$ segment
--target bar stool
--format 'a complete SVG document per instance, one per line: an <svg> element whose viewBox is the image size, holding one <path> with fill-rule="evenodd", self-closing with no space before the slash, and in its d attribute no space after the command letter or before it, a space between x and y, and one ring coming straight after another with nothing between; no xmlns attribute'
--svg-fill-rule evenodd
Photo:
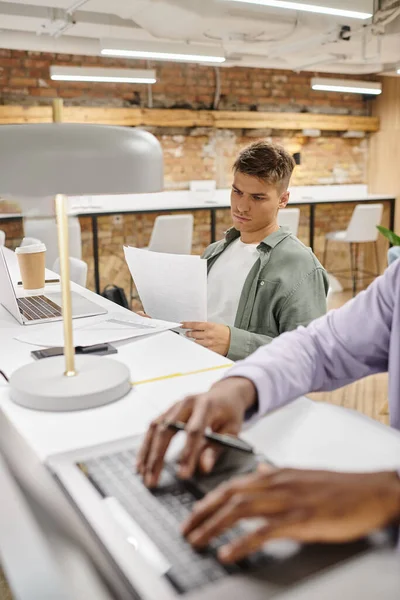
<svg viewBox="0 0 400 600"><path fill-rule="evenodd" d="M353 296L355 296L357 291L357 275L364 274L374 277L380 275L378 247L377 245L378 233L377 226L381 221L383 210L383 204L372 204L368 205L362 204L358 204L354 210L349 225L345 231L336 231L326 234L323 261L323 266L327 269L327 260L328 242L331 241L342 243L348 243L350 252L350 269L353 291ZM359 245L362 243L374 243L377 273L373 273L363 270L359 270L357 262ZM338 271L332 274L339 274L346 271Z"/></svg>
<svg viewBox="0 0 400 600"><path fill-rule="evenodd" d="M0 246L4 246L5 244L6 235L4 231L2 230L0 230Z"/></svg>
<svg viewBox="0 0 400 600"><path fill-rule="evenodd" d="M83 287L86 287L88 267L86 262L82 260L73 257L69 257L70 271L70 277L71 281ZM57 258L54 263L52 269L55 272L59 275L61 274L60 267L60 260L61 259Z"/></svg>
<svg viewBox="0 0 400 600"><path fill-rule="evenodd" d="M192 214L184 215L165 215L156 217L150 239L149 245L146 249L150 251L174 254L191 254L192 247L193 227L194 219ZM130 286L130 304L134 298L133 291L133 281L131 277Z"/></svg>
<svg viewBox="0 0 400 600"><path fill-rule="evenodd" d="M300 218L300 208L285 208L278 211L278 225L288 227L293 235L297 237L298 233L299 224Z"/></svg>

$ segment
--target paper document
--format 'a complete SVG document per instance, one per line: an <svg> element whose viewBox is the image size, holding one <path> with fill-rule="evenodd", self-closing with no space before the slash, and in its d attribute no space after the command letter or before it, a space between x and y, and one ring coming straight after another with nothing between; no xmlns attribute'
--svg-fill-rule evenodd
<svg viewBox="0 0 400 600"><path fill-rule="evenodd" d="M276 466L283 467L309 469L324 469L348 472L362 472L396 470L400 469L400 433L354 411L327 404L317 403L303 398L270 414L243 435L246 440L252 442L258 450L263 452Z"/></svg>
<svg viewBox="0 0 400 600"><path fill-rule="evenodd" d="M132 247L124 247L125 257L145 311L149 315L154 318L180 322L189 321L207 321L207 262L198 256L158 253Z"/></svg>
<svg viewBox="0 0 400 600"><path fill-rule="evenodd" d="M117 313L110 313L95 321L91 319L90 323L83 324L78 321L73 321L73 334L74 346L84 346L105 343L110 343L165 331L178 327L178 323L168 322L142 317L132 312L131 314ZM14 338L20 341L38 346L51 347L64 345L63 327L62 322L56 322L37 329L35 325Z"/></svg>

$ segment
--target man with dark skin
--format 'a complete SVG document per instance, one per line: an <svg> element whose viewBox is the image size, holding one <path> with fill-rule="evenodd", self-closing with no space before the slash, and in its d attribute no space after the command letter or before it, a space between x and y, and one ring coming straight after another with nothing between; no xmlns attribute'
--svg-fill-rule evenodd
<svg viewBox="0 0 400 600"><path fill-rule="evenodd" d="M175 404L151 424L139 453L137 467L148 487L157 486L165 453L174 434L167 425L172 421L186 422L186 443L181 457L179 475L184 479L189 478L197 468L207 473L212 470L218 455L216 449L205 444L204 433L207 428L219 433L237 435L245 422L249 423L310 391L330 391L372 374L387 371L389 375L389 403L392 428L400 429L400 259L364 291L337 311L332 311L309 325L284 334L234 366L224 379L214 384L209 392L189 397ZM219 558L225 562L235 561L258 549L267 541L278 538L287 538L307 542L341 542L355 540L378 528L394 523L400 524L400 455L399 471L356 474L261 467L258 472L224 483L196 504L192 514L183 525L183 533L195 547L203 547L213 538L242 518L263 517L266 522L255 531L219 549Z"/></svg>

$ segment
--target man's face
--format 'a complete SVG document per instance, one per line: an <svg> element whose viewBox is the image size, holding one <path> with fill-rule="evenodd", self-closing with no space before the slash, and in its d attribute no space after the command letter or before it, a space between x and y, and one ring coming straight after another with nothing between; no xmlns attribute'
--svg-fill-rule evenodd
<svg viewBox="0 0 400 600"><path fill-rule="evenodd" d="M279 188L272 184L262 181L255 177L236 172L233 180L231 196L231 211L234 227L241 232L251 233L263 230L276 222L278 210L285 207L289 198L289 192L285 192L281 194Z"/></svg>

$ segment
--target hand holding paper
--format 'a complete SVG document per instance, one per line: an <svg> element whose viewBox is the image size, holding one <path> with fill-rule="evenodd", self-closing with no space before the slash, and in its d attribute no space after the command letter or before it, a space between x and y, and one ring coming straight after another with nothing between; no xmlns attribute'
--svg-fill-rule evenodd
<svg viewBox="0 0 400 600"><path fill-rule="evenodd" d="M229 327L223 324L200 322L182 322L182 328L188 330L186 336L194 340L199 344L223 356L227 356L229 350L231 333Z"/></svg>
<svg viewBox="0 0 400 600"><path fill-rule="evenodd" d="M198 256L158 253L131 247L124 247L125 257L132 276L136 286L146 314L158 319L177 322L190 321L207 321L207 262Z"/></svg>

